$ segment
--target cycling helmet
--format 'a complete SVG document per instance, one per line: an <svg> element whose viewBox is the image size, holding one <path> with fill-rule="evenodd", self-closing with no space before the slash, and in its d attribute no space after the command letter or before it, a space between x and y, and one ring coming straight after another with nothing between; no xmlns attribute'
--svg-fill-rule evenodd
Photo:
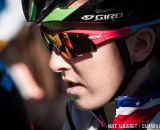
<svg viewBox="0 0 160 130"><path fill-rule="evenodd" d="M51 22L51 21L56 23L54 24L59 27L65 27L65 24L66 25L73 28L74 27L81 24L80 28L95 29L103 29L118 28L143 22L150 21L159 18L160 16L159 4L158 4L151 0L97 0L22 0L22 3L25 16L28 22L29 21L40 23ZM99 26L102 25L106 25L106 27L104 26ZM72 23L72 27L71 25L70 23Z"/></svg>

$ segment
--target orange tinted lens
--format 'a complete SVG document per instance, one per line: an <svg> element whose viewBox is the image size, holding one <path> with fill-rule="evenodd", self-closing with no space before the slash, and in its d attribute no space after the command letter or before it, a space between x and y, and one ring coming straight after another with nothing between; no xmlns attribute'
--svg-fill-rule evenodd
<svg viewBox="0 0 160 130"><path fill-rule="evenodd" d="M44 36L43 36L45 39L45 43L49 49L49 46L54 46L51 48L55 48L59 50L63 56L64 56L69 59L81 56L84 54L91 52L96 51L96 45L91 41L93 40L90 40L86 34L82 34L78 33L80 34L72 33L66 33L52 34L54 35L49 34L45 34L43 33Z"/></svg>

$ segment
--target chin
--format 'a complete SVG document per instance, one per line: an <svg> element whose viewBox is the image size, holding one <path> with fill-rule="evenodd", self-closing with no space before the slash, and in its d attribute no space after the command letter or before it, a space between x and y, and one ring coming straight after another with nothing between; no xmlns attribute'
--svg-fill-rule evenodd
<svg viewBox="0 0 160 130"><path fill-rule="evenodd" d="M85 102L75 101L76 106L80 109L83 110L88 111L95 110L103 106L103 104L98 104L100 103L96 104L93 104L93 101L89 103L88 104L85 100Z"/></svg>

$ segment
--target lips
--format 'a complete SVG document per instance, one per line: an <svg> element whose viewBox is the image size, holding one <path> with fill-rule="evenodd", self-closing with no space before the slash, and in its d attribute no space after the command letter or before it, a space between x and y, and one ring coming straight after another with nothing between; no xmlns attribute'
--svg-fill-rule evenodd
<svg viewBox="0 0 160 130"><path fill-rule="evenodd" d="M81 86L83 86L83 84L77 81L73 80L69 78L64 77L62 76L63 81L66 83L67 87Z"/></svg>
<svg viewBox="0 0 160 130"><path fill-rule="evenodd" d="M64 80L66 83L67 90L67 94L72 95L79 95L79 94L84 87L82 86L85 86L81 83L72 81L73 80L68 80L64 79Z"/></svg>
<svg viewBox="0 0 160 130"><path fill-rule="evenodd" d="M65 83L67 83L67 87L71 87L82 86L82 84L74 82L69 82L71 81L67 82Z"/></svg>

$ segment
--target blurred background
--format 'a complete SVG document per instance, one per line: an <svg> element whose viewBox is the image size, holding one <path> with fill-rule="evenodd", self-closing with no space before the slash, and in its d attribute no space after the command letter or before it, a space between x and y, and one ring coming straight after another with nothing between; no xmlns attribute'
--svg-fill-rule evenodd
<svg viewBox="0 0 160 130"><path fill-rule="evenodd" d="M42 39L37 27L33 24L26 23L22 10L21 4L21 0L0 0L0 61L3 61L6 65L11 78L15 84L17 89L21 96L25 105L25 108L30 122L31 122L33 130L61 130L64 122L66 118L65 109L66 99L64 83L62 81L60 75L56 74L49 68L48 63L50 58L50 54L43 43Z"/></svg>

